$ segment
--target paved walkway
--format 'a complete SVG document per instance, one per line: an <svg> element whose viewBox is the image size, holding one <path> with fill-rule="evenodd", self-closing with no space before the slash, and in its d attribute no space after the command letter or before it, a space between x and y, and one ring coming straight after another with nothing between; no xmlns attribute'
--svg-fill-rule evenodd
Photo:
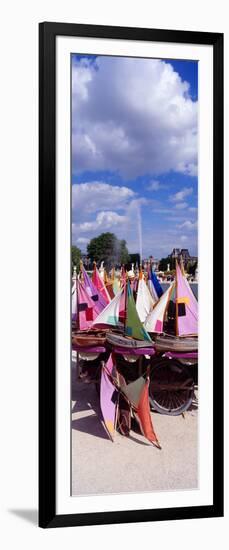
<svg viewBox="0 0 229 550"><path fill-rule="evenodd" d="M152 418L155 430L162 446L162 450L158 450L137 432L132 431L129 439L117 433L114 443L110 441L100 421L99 401L94 384L87 384L83 382L75 382L73 387L72 416L72 495L79 495L130 492L143 492L147 491L189 489L196 488L198 484L197 475L198 468L197 457L197 425L198 417L196 403L182 416L173 417L152 413Z"/></svg>

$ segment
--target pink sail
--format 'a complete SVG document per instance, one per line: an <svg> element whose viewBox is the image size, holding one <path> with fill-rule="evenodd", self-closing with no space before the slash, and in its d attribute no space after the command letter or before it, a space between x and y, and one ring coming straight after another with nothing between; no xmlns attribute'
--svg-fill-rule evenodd
<svg viewBox="0 0 229 550"><path fill-rule="evenodd" d="M177 335L182 336L198 335L198 304L196 299L190 287L188 282L182 274L180 267L177 264L176 271L176 325L176 329Z"/></svg>
<svg viewBox="0 0 229 550"><path fill-rule="evenodd" d="M124 266L122 266L121 269L120 283L121 287L125 286L126 282L126 272Z"/></svg>
<svg viewBox="0 0 229 550"><path fill-rule="evenodd" d="M107 303L100 292L99 291L95 286L92 281L92 280L87 273L83 266L82 265L81 269L84 285L86 290L88 294L92 299L94 303L94 308L96 313L98 314L106 307Z"/></svg>
<svg viewBox="0 0 229 550"><path fill-rule="evenodd" d="M76 321L77 319L77 283L76 279L73 280L72 289L72 321Z"/></svg>
<svg viewBox="0 0 229 550"><path fill-rule="evenodd" d="M111 354L105 366L106 367L102 367L101 377L100 394L100 405L105 427L109 436L113 441L115 431L116 423L116 413L117 405L118 393L115 387L112 382L112 373L114 376L114 370L115 368Z"/></svg>
<svg viewBox="0 0 229 550"><path fill-rule="evenodd" d="M94 285L97 289L102 295L107 305L111 300L109 294L105 286L104 282L100 276L98 269L95 266L95 270L94 268L92 276L92 281Z"/></svg>
<svg viewBox="0 0 229 550"><path fill-rule="evenodd" d="M77 303L79 329L82 330L87 330L91 328L93 320L95 319L96 315L94 308L94 303L90 296L88 294L82 283L78 280L78 305Z"/></svg>

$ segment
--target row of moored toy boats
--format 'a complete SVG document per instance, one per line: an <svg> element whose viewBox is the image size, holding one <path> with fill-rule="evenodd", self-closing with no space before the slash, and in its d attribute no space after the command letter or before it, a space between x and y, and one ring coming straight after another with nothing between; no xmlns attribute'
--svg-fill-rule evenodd
<svg viewBox="0 0 229 550"><path fill-rule="evenodd" d="M72 341L75 346L88 347L106 343L126 348L137 348L154 346L156 350L189 351L198 350L198 306L197 301L182 270L177 263L175 279L164 293L161 286L152 270L146 281L141 271L138 281L129 279L123 269L121 280L112 287L116 289L112 298L95 265L91 279L81 263L80 275L74 278L72 290L72 318L73 324Z"/></svg>

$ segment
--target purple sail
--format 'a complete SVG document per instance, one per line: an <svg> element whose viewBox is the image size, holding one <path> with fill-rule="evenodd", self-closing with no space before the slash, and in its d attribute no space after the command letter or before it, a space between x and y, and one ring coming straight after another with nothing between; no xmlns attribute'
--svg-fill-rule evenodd
<svg viewBox="0 0 229 550"><path fill-rule="evenodd" d="M179 266L177 264L176 271L176 307L177 335L181 336L196 335L198 334L198 304L196 299L190 287L188 282L182 274Z"/></svg>
<svg viewBox="0 0 229 550"><path fill-rule="evenodd" d="M107 304L101 293L99 291L95 286L84 268L82 268L83 278L85 287L87 292L90 296L94 302L94 308L97 314L101 313L101 312L105 307Z"/></svg>
<svg viewBox="0 0 229 550"><path fill-rule="evenodd" d="M113 441L115 431L116 421L116 413L117 405L118 393L115 387L112 382L112 374L114 367L112 356L111 354L106 364L102 369L101 375L100 396L100 402L101 410L105 426L109 436L110 436Z"/></svg>

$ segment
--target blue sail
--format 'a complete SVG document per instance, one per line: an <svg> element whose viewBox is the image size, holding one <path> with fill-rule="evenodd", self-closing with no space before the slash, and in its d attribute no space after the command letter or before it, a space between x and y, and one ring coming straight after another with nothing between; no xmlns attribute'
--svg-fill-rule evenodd
<svg viewBox="0 0 229 550"><path fill-rule="evenodd" d="M162 296L163 292L163 290L160 284L154 271L152 269L151 271L151 280L154 286L154 288L158 297L158 299Z"/></svg>

